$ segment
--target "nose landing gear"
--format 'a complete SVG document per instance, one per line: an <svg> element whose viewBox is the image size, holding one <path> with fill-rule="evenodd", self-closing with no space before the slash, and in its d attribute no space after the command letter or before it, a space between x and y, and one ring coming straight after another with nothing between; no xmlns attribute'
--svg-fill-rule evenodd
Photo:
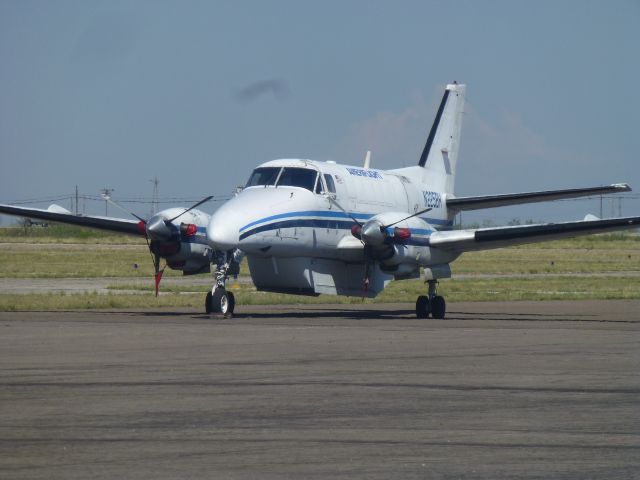
<svg viewBox="0 0 640 480"><path fill-rule="evenodd" d="M216 285L216 288L212 291L207 293L205 304L205 310L207 314L214 313L219 313L225 316L232 315L235 307L235 298L233 293L228 291L223 287Z"/></svg>
<svg viewBox="0 0 640 480"><path fill-rule="evenodd" d="M216 252L216 270L214 274L216 279L212 290L208 292L205 301L205 310L207 314L221 314L226 317L233 315L235 304L235 297L233 293L226 290L226 280L230 274L236 276L239 272L239 264L242 256L232 251L227 252Z"/></svg>
<svg viewBox="0 0 640 480"><path fill-rule="evenodd" d="M446 303L443 297L437 295L437 280L428 280L429 288L428 296L419 296L416 302L416 314L417 318L421 319L428 318L430 314L435 319L444 319L446 311Z"/></svg>

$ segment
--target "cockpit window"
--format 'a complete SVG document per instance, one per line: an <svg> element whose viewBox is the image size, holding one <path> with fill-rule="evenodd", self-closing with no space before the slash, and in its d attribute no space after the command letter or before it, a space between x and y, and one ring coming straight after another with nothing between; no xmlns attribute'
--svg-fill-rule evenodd
<svg viewBox="0 0 640 480"><path fill-rule="evenodd" d="M332 176L329 174L324 174L324 178L328 189L330 193L336 193L335 185Z"/></svg>
<svg viewBox="0 0 640 480"><path fill-rule="evenodd" d="M246 187L259 186L275 185L276 180L280 169L279 167L262 167L254 170L249 180L246 185Z"/></svg>
<svg viewBox="0 0 640 480"><path fill-rule="evenodd" d="M313 191L315 185L317 173L315 170L301 168L287 167L289 168L284 168L279 180L277 186L290 186L301 187Z"/></svg>

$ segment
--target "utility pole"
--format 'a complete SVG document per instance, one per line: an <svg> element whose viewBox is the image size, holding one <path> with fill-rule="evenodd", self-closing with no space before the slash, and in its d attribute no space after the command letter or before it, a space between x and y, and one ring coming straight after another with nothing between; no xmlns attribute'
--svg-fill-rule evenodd
<svg viewBox="0 0 640 480"><path fill-rule="evenodd" d="M106 187L105 188L101 190L101 195L103 199L104 197L105 203L105 216L108 216L108 200L110 199L111 195L111 193L116 189Z"/></svg>
<svg viewBox="0 0 640 480"><path fill-rule="evenodd" d="M75 188L75 215L79 215L79 196L78 185L76 185Z"/></svg>
<svg viewBox="0 0 640 480"><path fill-rule="evenodd" d="M149 180L153 183L154 187L153 188L152 201L151 212L149 216L149 218L155 214L158 210L158 198L159 192L158 188L159 182L156 174L153 180Z"/></svg>

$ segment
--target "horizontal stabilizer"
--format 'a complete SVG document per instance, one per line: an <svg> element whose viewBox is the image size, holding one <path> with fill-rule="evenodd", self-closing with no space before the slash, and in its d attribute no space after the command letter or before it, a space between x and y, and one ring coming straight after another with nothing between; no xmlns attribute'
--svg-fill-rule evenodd
<svg viewBox="0 0 640 480"><path fill-rule="evenodd" d="M62 211L49 207L48 210L34 208L20 207L0 204L0 214L31 218L46 221L57 222L127 234L140 235L140 231L137 226L139 222L136 220L123 219L107 217L76 215L69 212L65 213L63 208L58 206Z"/></svg>
<svg viewBox="0 0 640 480"><path fill-rule="evenodd" d="M464 211L508 206L528 203L532 203L563 199L583 197L588 196L627 192L632 190L629 185L623 183L606 186L585 188L556 190L496 195L471 197L447 198L445 203L449 209L456 211Z"/></svg>
<svg viewBox="0 0 640 480"><path fill-rule="evenodd" d="M593 220L508 227L486 228L474 230L444 231L434 232L429 238L430 247L452 250L459 252L484 250L522 244L539 242L582 235L634 229L640 228L640 217L626 217L602 220Z"/></svg>
<svg viewBox="0 0 640 480"><path fill-rule="evenodd" d="M59 205L55 204L51 204L48 208L47 210L50 212L58 213L71 214L72 212Z"/></svg>

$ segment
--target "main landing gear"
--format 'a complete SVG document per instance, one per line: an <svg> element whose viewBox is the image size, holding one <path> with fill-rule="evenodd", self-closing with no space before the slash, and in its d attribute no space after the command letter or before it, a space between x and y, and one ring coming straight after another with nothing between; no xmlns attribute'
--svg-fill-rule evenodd
<svg viewBox="0 0 640 480"><path fill-rule="evenodd" d="M428 296L419 296L416 302L416 316L421 319L428 318L430 314L435 319L445 319L446 303L443 297L437 295L437 280L428 280L429 288Z"/></svg>
<svg viewBox="0 0 640 480"><path fill-rule="evenodd" d="M223 314L225 317L233 315L235 304L235 297L233 293L226 290L226 281L229 275L237 275L239 272L239 264L241 256L230 250L229 252L216 252L216 261L215 282L210 292L208 292L205 301L205 310L207 314Z"/></svg>

